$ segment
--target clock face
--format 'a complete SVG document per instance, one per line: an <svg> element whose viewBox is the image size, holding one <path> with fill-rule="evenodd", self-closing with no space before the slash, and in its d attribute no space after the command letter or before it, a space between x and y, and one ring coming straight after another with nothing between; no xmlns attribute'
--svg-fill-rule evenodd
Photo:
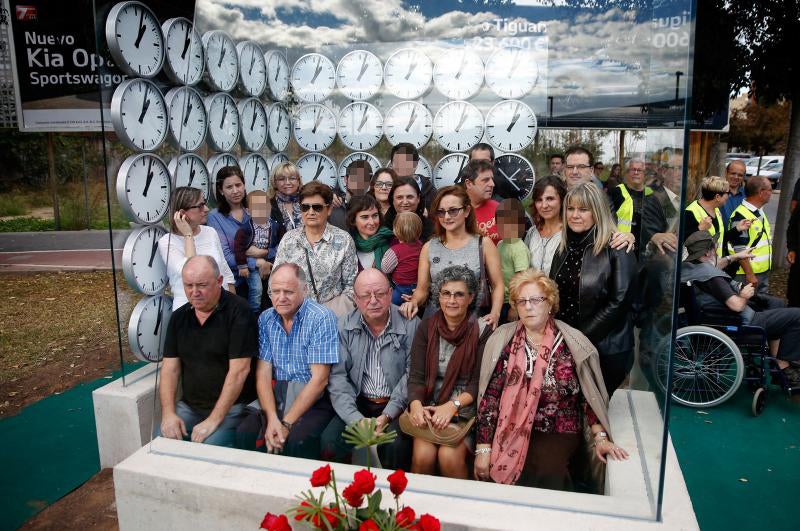
<svg viewBox="0 0 800 531"><path fill-rule="evenodd" d="M494 53L487 62L485 72L487 86L499 97L509 99L520 98L529 92L536 84L538 77L538 69L536 61L530 51L519 48L503 48Z"/></svg>
<svg viewBox="0 0 800 531"><path fill-rule="evenodd" d="M125 243L122 258L123 271L128 284L137 291L146 295L154 295L160 293L167 286L168 278L166 266L158 250L158 241L167 232L163 227L155 225L138 228L132 231Z"/></svg>
<svg viewBox="0 0 800 531"><path fill-rule="evenodd" d="M484 132L484 118L476 106L464 101L455 101L445 104L437 113L434 120L434 133L436 141L443 147L449 151L467 151L481 140Z"/></svg>
<svg viewBox="0 0 800 531"><path fill-rule="evenodd" d="M346 171L349 165L355 161L364 160L370 165L371 171L374 174L381 166L379 159L370 153L364 152L354 152L346 156L340 163L338 167L338 182L340 190L346 190Z"/></svg>
<svg viewBox="0 0 800 531"><path fill-rule="evenodd" d="M287 98L289 89L289 70L288 63L285 56L280 52L275 50L271 50L264 53L264 58L266 66L267 86L270 98L276 101L284 102Z"/></svg>
<svg viewBox="0 0 800 531"><path fill-rule="evenodd" d="M218 172L224 167L233 166L239 167L237 159L232 155L228 153L220 153L209 158L207 162L207 166L210 178L209 183L209 200L216 202L216 180Z"/></svg>
<svg viewBox="0 0 800 531"><path fill-rule="evenodd" d="M303 55L292 67L290 80L296 96L303 102L318 103L326 99L331 93L335 85L336 79L335 67L327 57L317 53Z"/></svg>
<svg viewBox="0 0 800 531"><path fill-rule="evenodd" d="M437 189L455 184L458 177L461 171L469 162L469 156L462 153L453 153L445 156L435 165L433 172L433 184Z"/></svg>
<svg viewBox="0 0 800 531"><path fill-rule="evenodd" d="M254 41L244 41L236 45L240 68L240 73L239 82L242 89L248 96L259 97L263 93L267 85L266 76L266 64L260 48Z"/></svg>
<svg viewBox="0 0 800 531"><path fill-rule="evenodd" d="M217 93L206 97L205 102L207 108L208 118L208 142L212 149L216 151L224 152L232 150L238 140L239 132L239 115L235 102L231 96L226 93Z"/></svg>
<svg viewBox="0 0 800 531"><path fill-rule="evenodd" d="M387 90L398 97L404 99L414 99L422 95L430 88L433 66L429 58L423 53L414 49L407 48L399 50L390 56L384 67L384 79Z"/></svg>
<svg viewBox="0 0 800 531"><path fill-rule="evenodd" d="M291 130L291 121L288 112L283 104L279 103L274 103L269 106L267 124L268 122L268 133L267 142L271 150L277 152L282 152L287 148L289 141Z"/></svg>
<svg viewBox="0 0 800 531"><path fill-rule="evenodd" d="M267 160L261 155L257 153L248 153L239 160L239 165L245 177L246 194L256 190L267 191L269 184L270 172Z"/></svg>
<svg viewBox="0 0 800 531"><path fill-rule="evenodd" d="M366 102L355 102L348 105L341 111L338 122L338 132L343 143L349 148L355 150L364 150L373 148L378 144L383 134L383 118L376 107Z"/></svg>
<svg viewBox="0 0 800 531"><path fill-rule="evenodd" d="M198 149L202 144L205 137L207 125L207 116L203 100L197 91L189 87L184 86L171 89L165 96L169 111L169 124L170 140L179 148L186 151L193 151Z"/></svg>
<svg viewBox="0 0 800 531"><path fill-rule="evenodd" d="M215 91L227 92L233 89L237 82L239 75L239 67L237 51L231 38L228 34L220 30L213 30L205 33L202 37L202 42L205 50L206 70L210 87Z"/></svg>
<svg viewBox="0 0 800 531"><path fill-rule="evenodd" d="M339 61L336 74L336 81L342 93L347 97L354 100L367 100L376 94L380 88L383 80L383 68L377 56L365 50L355 50L347 54Z"/></svg>
<svg viewBox="0 0 800 531"><path fill-rule="evenodd" d="M435 86L442 94L451 99L460 100L467 99L477 94L483 85L484 73L484 65L477 53L465 48L446 50L436 62L433 78Z"/></svg>
<svg viewBox="0 0 800 531"><path fill-rule="evenodd" d="M486 130L487 140L496 148L503 151L520 151L532 143L537 131L537 119L529 106L517 100L506 100L497 104L488 111L486 118Z"/></svg>
<svg viewBox="0 0 800 531"><path fill-rule="evenodd" d="M120 139L127 147L137 151L153 151L161 145L167 136L168 122L167 105L159 89L150 81L143 79L131 79L121 83L115 90L111 103L111 109L112 121L115 131Z"/></svg>
<svg viewBox="0 0 800 531"><path fill-rule="evenodd" d="M268 158L268 162L269 168L274 169L278 165L284 162L288 162L290 158L283 153L277 153L272 155Z"/></svg>
<svg viewBox="0 0 800 531"><path fill-rule="evenodd" d="M535 175L533 167L528 160L521 156L513 153L511 154L504 154L497 157L494 162L494 170L495 194L505 198L515 198L522 200L529 196L533 188L535 180Z"/></svg>
<svg viewBox="0 0 800 531"><path fill-rule="evenodd" d="M268 137L267 114L263 105L258 98L253 97L240 101L238 106L238 110L240 121L240 141L244 150L256 152L261 150L264 146Z"/></svg>
<svg viewBox="0 0 800 531"><path fill-rule="evenodd" d="M335 190L337 181L336 174L336 166L333 160L326 156L319 153L308 153L297 160L297 165L301 178L301 182L305 184L314 180L324 183Z"/></svg>
<svg viewBox="0 0 800 531"><path fill-rule="evenodd" d="M167 167L161 159L155 155L146 153L128 157L122 164L118 172L116 187L118 201L121 207L134 222L142 224L154 224L161 220L168 210L171 191L171 178Z"/></svg>
<svg viewBox="0 0 800 531"><path fill-rule="evenodd" d="M128 331L129 344L133 354L142 361L155 363L162 360L167 332L167 327L172 311L172 298L163 294L142 299L134 308L129 322Z"/></svg>
<svg viewBox="0 0 800 531"><path fill-rule="evenodd" d="M171 175L174 188L183 187L183 186L196 188L202 191L204 200L208 201L209 189L209 174L204 161L197 155L193 153L186 153L172 159L169 164L168 169Z"/></svg>
<svg viewBox="0 0 800 531"><path fill-rule="evenodd" d="M293 126L295 138L302 149L315 152L324 150L330 146L335 138L337 129L335 116L332 111L322 105L317 104L303 105L296 113Z"/></svg>
<svg viewBox="0 0 800 531"><path fill-rule="evenodd" d="M430 111L420 103L408 101L404 101L393 106L386 115L384 122L384 134L392 145L407 142L412 144L418 149L427 143L431 136L432 132L433 118Z"/></svg>
<svg viewBox="0 0 800 531"><path fill-rule="evenodd" d="M172 83L193 86L201 80L204 69L204 53L201 39L193 25L188 19L180 17L170 19L164 22L162 29L166 43L166 47L164 67L164 72Z"/></svg>
<svg viewBox="0 0 800 531"><path fill-rule="evenodd" d="M116 65L128 75L146 78L151 78L158 74L162 66L164 58L164 40L158 20L154 13L146 5L135 1L117 3L110 11L105 23L105 34L109 51Z"/></svg>

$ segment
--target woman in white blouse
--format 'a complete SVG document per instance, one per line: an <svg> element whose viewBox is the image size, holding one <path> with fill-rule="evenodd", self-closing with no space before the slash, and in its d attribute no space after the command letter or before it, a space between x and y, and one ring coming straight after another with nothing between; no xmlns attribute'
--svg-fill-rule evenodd
<svg viewBox="0 0 800 531"><path fill-rule="evenodd" d="M184 289L181 274L184 263L190 258L196 255L208 255L216 260L223 278L223 286L231 292L235 294L233 274L225 259L218 234L214 229L204 225L207 220L209 210L205 203L201 190L189 187L178 187L173 194L171 209L171 232L163 236L158 242L159 252L166 265L173 298L173 311L188 302Z"/></svg>

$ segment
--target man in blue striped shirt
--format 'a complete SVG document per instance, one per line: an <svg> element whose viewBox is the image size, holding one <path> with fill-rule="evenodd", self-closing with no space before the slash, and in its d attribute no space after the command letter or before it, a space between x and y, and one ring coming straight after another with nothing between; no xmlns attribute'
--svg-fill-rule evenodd
<svg viewBox="0 0 800 531"><path fill-rule="evenodd" d="M256 376L256 384L260 405L266 416L267 425L265 436L267 450L297 457L319 458L319 435L335 414L326 389L331 366L339 361L339 350L336 317L330 310L307 297L307 285L303 270L294 263L283 263L271 273L269 294L274 306L261 314L259 321L259 358Z"/></svg>

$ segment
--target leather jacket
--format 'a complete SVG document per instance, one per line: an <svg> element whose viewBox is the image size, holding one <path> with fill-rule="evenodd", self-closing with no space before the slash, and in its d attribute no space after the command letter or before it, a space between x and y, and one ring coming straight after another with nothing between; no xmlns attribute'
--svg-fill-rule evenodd
<svg viewBox="0 0 800 531"><path fill-rule="evenodd" d="M575 327L588 337L597 349L601 357L631 351L634 347L633 320L631 304L636 288L636 260L633 254L606 246L598 256L593 254L594 233L591 242L585 249L583 255L579 288L579 320ZM567 251L559 249L554 256L550 271L550 278L555 280L566 259Z"/></svg>

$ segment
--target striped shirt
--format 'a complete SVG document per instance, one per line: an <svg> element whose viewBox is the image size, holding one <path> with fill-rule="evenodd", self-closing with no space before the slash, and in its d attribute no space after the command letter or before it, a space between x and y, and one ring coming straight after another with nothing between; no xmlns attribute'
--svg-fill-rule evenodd
<svg viewBox="0 0 800 531"><path fill-rule="evenodd" d="M387 319L387 322L380 334L374 336L368 325L364 320L362 315L361 321L362 327L366 331L368 340L368 352L365 360L364 373L362 384L361 394L369 398L385 398L390 396L392 391L387 382L380 361L380 352L384 342L385 338L384 334L390 323L391 319Z"/></svg>
<svg viewBox="0 0 800 531"><path fill-rule="evenodd" d="M280 316L273 307L263 312L258 320L259 334L259 359L272 364L274 379L281 381L300 381L306 383L311 379L310 364L336 364L339 359L339 344L336 318L332 311L307 298L294 315L291 330L287 335Z"/></svg>

